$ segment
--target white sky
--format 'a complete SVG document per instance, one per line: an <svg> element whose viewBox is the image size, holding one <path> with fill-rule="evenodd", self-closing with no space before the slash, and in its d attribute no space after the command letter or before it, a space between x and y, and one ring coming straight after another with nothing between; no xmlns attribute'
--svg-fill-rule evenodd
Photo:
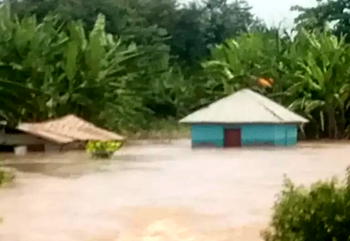
<svg viewBox="0 0 350 241"><path fill-rule="evenodd" d="M299 5L304 7L308 7L316 5L316 0L247 0L248 3L253 7L252 12L262 19L270 26L278 26L280 23L283 26L288 27L292 25L293 21L297 14L294 12L290 11L290 8L295 5Z"/></svg>
<svg viewBox="0 0 350 241"><path fill-rule="evenodd" d="M270 26L276 26L283 25L280 27L292 27L293 21L297 14L295 12L291 12L290 9L292 6L297 5L308 7L316 5L316 0L246 0L252 7L252 12L262 19ZM179 1L185 3L191 0L181 0Z"/></svg>

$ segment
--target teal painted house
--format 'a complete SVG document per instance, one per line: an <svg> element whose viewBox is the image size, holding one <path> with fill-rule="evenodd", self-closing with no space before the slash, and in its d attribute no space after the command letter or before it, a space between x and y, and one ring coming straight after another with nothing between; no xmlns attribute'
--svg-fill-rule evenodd
<svg viewBox="0 0 350 241"><path fill-rule="evenodd" d="M259 145L286 146L291 146L297 144L298 126L309 121L304 118L292 112L284 107L261 95L249 89L243 89L191 114L180 121L182 123L191 124L192 147L203 146L226 147L233 147Z"/></svg>

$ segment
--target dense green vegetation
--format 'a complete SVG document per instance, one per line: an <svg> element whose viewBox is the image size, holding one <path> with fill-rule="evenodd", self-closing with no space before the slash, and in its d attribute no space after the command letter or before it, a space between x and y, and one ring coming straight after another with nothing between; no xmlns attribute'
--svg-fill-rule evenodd
<svg viewBox="0 0 350 241"><path fill-rule="evenodd" d="M269 29L251 13L250 8L245 1L209 0L182 5L175 0L82 0L72 1L8 0L0 9L0 117L11 124L21 121L35 121L74 113L107 128L125 131L149 130L158 123L172 122L198 108L243 87L253 88L312 120L305 128L306 138L345 138L349 136L350 71L347 65L350 57L350 46L346 35L349 5L344 0L321 2L314 8L306 9L295 7L300 13L295 30L289 35L278 29ZM338 10L344 13L340 16Z"/></svg>
<svg viewBox="0 0 350 241"><path fill-rule="evenodd" d="M212 59L204 64L213 85L212 89L224 94L228 94L242 87L254 87L256 82L260 78L273 78L274 85L263 90L258 85L256 88L287 106L291 109L302 114L311 121L307 129L307 134L312 137L329 137L334 138L345 137L349 134L345 127L350 124L347 120L350 89L349 83L350 73L346 66L350 57L349 46L343 38L339 38L329 33L306 32L302 30L293 38L279 38L277 33L247 34L235 39L227 41L213 50Z"/></svg>
<svg viewBox="0 0 350 241"><path fill-rule="evenodd" d="M309 188L295 186L291 181L287 180L284 188L274 208L274 212L271 224L271 228L265 232L264 236L266 241L297 241L326 240L350 240L350 174L348 170L347 179L345 183L340 183L335 180L319 182L313 185Z"/></svg>
<svg viewBox="0 0 350 241"><path fill-rule="evenodd" d="M297 26L313 30L317 29L322 31L327 30L331 31L338 36L346 34L349 38L350 28L350 20L349 22L350 14L350 2L347 0L317 0L319 4L317 6L309 8L305 8L298 6L293 8L301 13L296 20Z"/></svg>
<svg viewBox="0 0 350 241"><path fill-rule="evenodd" d="M10 121L23 120L39 120L71 113L75 113L94 121L102 120L111 128L126 127L133 122L133 118L138 118L142 125L144 111L143 100L137 91L144 90L162 79L163 71L168 71L167 60L167 48L161 45L156 47L140 48L135 44L123 43L118 37L105 33L105 19L104 15L99 15L92 30L86 32L80 22L70 22L64 26L54 17L48 16L40 22L33 16L26 17L20 20L11 16L8 5L1 8L0 25L0 58L2 86L1 93L2 103L12 103L1 111L2 116ZM17 86L9 85L21 85L21 92L26 92L26 96L17 91ZM19 101L14 102L14 98Z"/></svg>

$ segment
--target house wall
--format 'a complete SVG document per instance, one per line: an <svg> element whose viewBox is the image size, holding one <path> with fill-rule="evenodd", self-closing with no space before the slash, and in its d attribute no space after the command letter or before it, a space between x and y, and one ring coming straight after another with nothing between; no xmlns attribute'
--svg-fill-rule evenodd
<svg viewBox="0 0 350 241"><path fill-rule="evenodd" d="M297 142L297 125L268 125L244 125L240 126L242 133L242 144L247 146L248 145L257 145L255 144L262 145L266 144L269 145L284 146L295 145Z"/></svg>
<svg viewBox="0 0 350 241"><path fill-rule="evenodd" d="M224 145L224 131L223 126L219 125L192 125L191 131L192 135L192 146L210 146L223 147Z"/></svg>
<svg viewBox="0 0 350 241"><path fill-rule="evenodd" d="M286 125L266 124L259 124L229 125L216 125L210 124L202 125L198 124L196 125L192 125L192 146L209 146L224 147L224 130L227 128L237 128L241 129L242 143L243 146L256 145L267 145L286 146L295 145L297 142L297 125L295 124Z"/></svg>
<svg viewBox="0 0 350 241"><path fill-rule="evenodd" d="M16 147L20 147L19 150L24 146L28 152L54 152L72 150L84 150L86 145L86 141L78 141L69 143L64 145L55 143L35 136L33 135L24 133L19 131L18 133L7 133L6 134L4 130L0 130L0 152L3 151L11 152L15 150Z"/></svg>
<svg viewBox="0 0 350 241"><path fill-rule="evenodd" d="M0 133L0 145L24 145L37 144L41 144L48 143L44 141L44 140L31 135L25 134L14 134Z"/></svg>
<svg viewBox="0 0 350 241"><path fill-rule="evenodd" d="M12 134L1 132L0 135L0 146L3 147L8 147L12 146L16 152L16 147L18 147L20 153L31 152L43 152L41 151L49 152L56 151L60 150L60 145L52 143L43 139L37 137L29 134L21 133ZM27 149L25 150L27 151L22 151L23 148Z"/></svg>
<svg viewBox="0 0 350 241"><path fill-rule="evenodd" d="M61 148L61 146L60 145L48 143L49 144L45 144L44 148L45 152L59 152Z"/></svg>

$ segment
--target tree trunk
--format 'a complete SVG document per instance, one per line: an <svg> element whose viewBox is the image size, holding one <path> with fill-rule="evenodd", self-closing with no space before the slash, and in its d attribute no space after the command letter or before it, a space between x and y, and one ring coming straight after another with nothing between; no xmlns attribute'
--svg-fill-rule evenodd
<svg viewBox="0 0 350 241"><path fill-rule="evenodd" d="M346 123L345 110L344 112L345 108L346 107L342 107L341 110L340 114L341 114L340 118L338 122L338 133L340 138L344 138L346 134L345 131L346 127Z"/></svg>
<svg viewBox="0 0 350 241"><path fill-rule="evenodd" d="M332 104L328 104L327 106L327 110L328 128L328 134L329 138L336 139L338 138L338 130L337 123L335 115L335 110L333 105Z"/></svg>

